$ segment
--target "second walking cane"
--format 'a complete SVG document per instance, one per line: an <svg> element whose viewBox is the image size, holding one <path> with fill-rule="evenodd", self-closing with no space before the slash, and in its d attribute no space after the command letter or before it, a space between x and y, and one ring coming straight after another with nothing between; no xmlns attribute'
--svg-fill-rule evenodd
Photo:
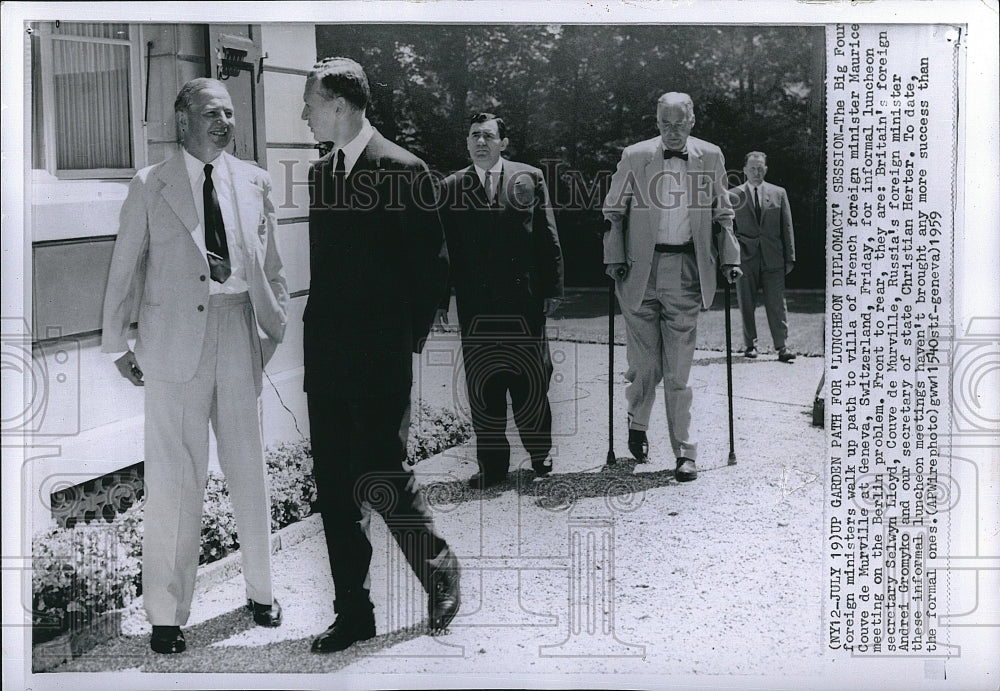
<svg viewBox="0 0 1000 691"><path fill-rule="evenodd" d="M614 350L615 346L614 329L615 301L615 291L616 283L614 279L610 279L608 297L608 364L608 425L609 447L606 460L606 465L612 465L616 463L614 448L613 402L614 398Z"/></svg>
<svg viewBox="0 0 1000 691"><path fill-rule="evenodd" d="M728 465L735 465L737 461L734 446L733 384L732 358L731 311L731 287L728 276L720 270L724 292L724 310L726 345L727 387L729 446ZM713 224L713 234L720 245L718 249L720 258L722 255L722 228L717 224Z"/></svg>
<svg viewBox="0 0 1000 691"><path fill-rule="evenodd" d="M723 276L726 344L727 383L728 405L729 439L729 448L728 465L735 465L737 461L734 446L733 387L732 355L731 320L731 288L728 277Z"/></svg>

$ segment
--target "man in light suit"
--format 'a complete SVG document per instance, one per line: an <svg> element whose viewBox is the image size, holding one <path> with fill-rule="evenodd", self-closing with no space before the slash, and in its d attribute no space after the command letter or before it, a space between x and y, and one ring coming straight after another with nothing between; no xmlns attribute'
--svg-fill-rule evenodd
<svg viewBox="0 0 1000 691"><path fill-rule="evenodd" d="M690 409L693 395L688 383L695 347L698 312L711 306L716 288L716 274L719 261L730 283L739 275L739 248L732 230L733 213L727 192L725 164L721 150L711 143L689 136L695 121L693 102L686 93L668 92L657 101L657 121L661 136L626 147L613 177L604 205L604 215L611 225L604 237L604 257L607 273L616 280L616 291L626 324L629 387L625 390L628 403L629 449L639 463L648 460L648 427L657 384L663 379L670 443L676 459L675 478L682 482L697 479L697 446L690 433ZM713 223L720 228L721 238L713 236Z"/></svg>
<svg viewBox="0 0 1000 691"><path fill-rule="evenodd" d="M791 213L785 189L764 181L767 170L765 153L755 151L746 154L744 170L746 182L730 191L730 199L735 211L736 235L740 245L742 275L737 282L737 296L742 318L746 358L756 358L758 354L755 344L757 336L755 318L757 289L762 288L765 309L775 349L781 362L791 362L796 356L785 346L788 334L787 312L784 294L786 275L793 269L795 261L795 247Z"/></svg>
<svg viewBox="0 0 1000 691"><path fill-rule="evenodd" d="M537 478L551 474L552 418L547 392L553 368L545 332L545 317L551 315L563 293L563 257L546 185L539 169L501 157L509 142L504 121L489 112L473 115L466 144L474 164L444 179L442 217L446 236L461 330L467 390L477 442L477 458L481 470L469 480L473 488L486 488L506 480L510 451L506 435L508 392L511 398L514 419ZM450 296L446 293L437 318L446 323Z"/></svg>
<svg viewBox="0 0 1000 691"><path fill-rule="evenodd" d="M177 95L174 110L183 150L166 161L139 171L131 182L121 213L104 302L102 351L124 354L115 361L122 375L145 390L145 495L142 574L144 605L153 628L151 648L158 653L180 653L187 647L180 627L187 623L198 564L202 509L207 476L209 420L216 435L219 462L226 477L238 530L248 606L257 625L279 626L282 609L272 593L270 558L270 508L258 405L263 368L285 333L288 293L275 237L275 216L268 173L223 151L231 143L235 125L232 101L221 81L197 78L185 84ZM128 346L128 328L137 312L138 322L134 353Z"/></svg>
<svg viewBox="0 0 1000 691"><path fill-rule="evenodd" d="M413 352L421 351L447 279L448 259L438 212L435 185L423 161L382 136L365 117L371 92L361 65L347 58L328 58L312 68L305 83L303 115L318 142L332 143L331 151L312 166L309 175L310 292L304 315L304 385L308 402L315 479L335 591L336 621L312 642L312 652L333 653L376 635L369 583L372 546L369 540L370 511L378 510L427 594L428 625L433 633L448 627L460 605L458 560L439 533L404 461L410 420Z"/></svg>

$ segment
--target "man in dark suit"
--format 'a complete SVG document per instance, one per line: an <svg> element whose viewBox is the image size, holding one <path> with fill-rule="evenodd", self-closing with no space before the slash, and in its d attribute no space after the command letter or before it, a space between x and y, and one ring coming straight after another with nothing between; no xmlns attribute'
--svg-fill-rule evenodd
<svg viewBox="0 0 1000 691"><path fill-rule="evenodd" d="M444 539L437 535L428 509L404 463L410 416L413 352L419 352L431 326L437 302L446 283L448 264L433 182L423 161L379 135L365 116L370 94L367 77L359 64L346 58L329 58L314 66L307 78L302 116L319 142L329 142L333 148L310 169L310 292L304 315L304 384L308 403L315 477L335 589L336 621L312 643L313 652L333 652L374 636L375 630L368 575L372 549L368 536L368 520L372 507L380 513L427 593L430 630L443 630L455 616L460 604L458 562Z"/></svg>
<svg viewBox="0 0 1000 691"><path fill-rule="evenodd" d="M507 396L509 391L515 421L537 477L551 474L551 411L547 394L553 368L545 333L545 318L553 312L563 292L563 258L548 193L540 169L500 157L508 144L504 121L489 112L473 116L466 144L474 164L446 178L443 187L442 217L447 240L461 331L467 389L477 442L477 455L480 471L469 480L473 488L486 488L506 480L510 451L506 436ZM438 318L446 323L449 297L446 293Z"/></svg>
<svg viewBox="0 0 1000 691"><path fill-rule="evenodd" d="M785 189L764 181L767 170L765 153L755 151L746 154L744 170L746 182L730 191L731 202L735 211L736 235L740 245L742 275L737 282L737 296L742 318L746 358L756 358L758 354L755 344L757 336L755 319L756 297L759 289L763 288L763 300L773 342L780 361L789 362L796 357L786 346L788 333L787 312L784 294L786 275L793 269L795 261L795 247L791 213Z"/></svg>

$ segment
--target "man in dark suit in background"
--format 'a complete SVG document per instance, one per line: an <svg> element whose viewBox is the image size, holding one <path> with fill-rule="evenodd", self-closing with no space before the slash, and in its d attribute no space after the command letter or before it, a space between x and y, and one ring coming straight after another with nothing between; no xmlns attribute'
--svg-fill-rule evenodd
<svg viewBox="0 0 1000 691"><path fill-rule="evenodd" d="M775 349L781 362L789 362L796 357L786 346L788 332L787 313L784 292L786 275L794 268L795 252L792 218L785 188L763 181L767 171L765 153L755 151L746 154L744 170L747 181L729 192L735 213L736 235L740 245L742 275L737 281L737 294L743 325L745 357L757 358L755 312L758 289L762 288L764 305Z"/></svg>
<svg viewBox="0 0 1000 691"><path fill-rule="evenodd" d="M404 463L410 418L413 352L419 352L431 326L437 303L446 284L448 262L433 183L423 161L383 137L365 118L371 90L362 67L347 58L329 58L314 66L307 78L302 116L319 142L332 142L332 150L310 169L310 291L304 315L304 384L308 403L315 477L335 589L336 621L312 643L313 652L334 652L376 635L368 574L372 551L367 529L371 507L380 513L428 595L429 626L433 632L447 627L460 605L458 562L444 539L437 534L428 509Z"/></svg>
<svg viewBox="0 0 1000 691"><path fill-rule="evenodd" d="M473 116L466 144L474 164L448 177L443 184L442 218L447 239L462 339L467 389L477 442L477 455L480 471L469 480L473 488L486 488L506 480L510 451L506 435L508 391L515 421L537 477L543 477L552 472L551 408L547 397L552 364L545 332L545 317L551 315L563 293L563 258L548 193L540 169L501 158L508 144L504 121L489 112ZM448 294L437 317L447 321Z"/></svg>

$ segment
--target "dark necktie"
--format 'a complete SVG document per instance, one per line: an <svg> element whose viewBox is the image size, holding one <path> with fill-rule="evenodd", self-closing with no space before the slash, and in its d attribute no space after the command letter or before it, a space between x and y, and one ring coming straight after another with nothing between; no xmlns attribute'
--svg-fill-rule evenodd
<svg viewBox="0 0 1000 691"><path fill-rule="evenodd" d="M664 160L668 160L672 158L678 158L685 161L688 161L688 153L680 151L675 151L664 149L663 154Z"/></svg>
<svg viewBox="0 0 1000 691"><path fill-rule="evenodd" d="M221 209L212 178L213 165L207 163L204 167L205 179L203 186L204 214L205 218L205 241L209 266L212 280L223 283L229 278L232 272L229 257L229 251Z"/></svg>
<svg viewBox="0 0 1000 691"><path fill-rule="evenodd" d="M484 184L489 207L494 205L495 197L495 182L493 174L491 171L486 171L485 175Z"/></svg>
<svg viewBox="0 0 1000 691"><path fill-rule="evenodd" d="M761 208L759 203L758 192L758 188L754 186L753 190L754 204L754 209L755 217L759 225L761 218Z"/></svg>
<svg viewBox="0 0 1000 691"><path fill-rule="evenodd" d="M343 149L339 149L337 153L335 165L333 173L335 180L339 180L341 184L346 177L345 157Z"/></svg>
<svg viewBox="0 0 1000 691"><path fill-rule="evenodd" d="M343 149L339 149L336 154L332 177L334 206L341 207L346 206L345 193L346 168L345 163L345 155Z"/></svg>

